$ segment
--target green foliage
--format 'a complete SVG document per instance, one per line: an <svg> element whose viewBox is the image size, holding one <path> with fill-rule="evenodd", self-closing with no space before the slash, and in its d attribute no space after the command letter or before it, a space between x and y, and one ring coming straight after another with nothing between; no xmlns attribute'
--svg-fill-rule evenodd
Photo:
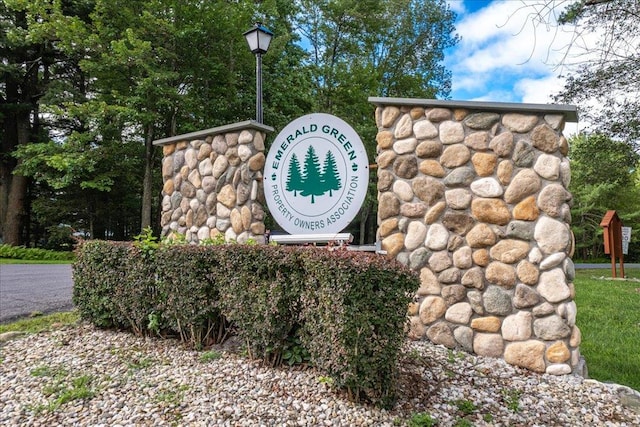
<svg viewBox="0 0 640 427"><path fill-rule="evenodd" d="M365 397L382 406L391 406L395 399L393 387L397 374L396 358L405 335L397 332L402 330L406 321L404 308L408 303L417 283L414 275L396 263L376 255L343 251L309 250L302 252L306 280L302 303L304 324L301 333L302 342L309 352L313 363L333 377L338 387L348 389L351 399L358 400Z"/></svg>
<svg viewBox="0 0 640 427"><path fill-rule="evenodd" d="M222 355L220 352L214 351L205 351L200 355L199 360L200 362L205 363L215 360L221 359Z"/></svg>
<svg viewBox="0 0 640 427"><path fill-rule="evenodd" d="M438 425L438 420L431 417L431 415L427 413L415 413L407 422L407 427L430 427Z"/></svg>
<svg viewBox="0 0 640 427"><path fill-rule="evenodd" d="M616 141L601 134L578 135L570 140L571 178L569 189L573 197L571 212L572 220L572 227L576 240L576 257L585 260L604 256L602 230L599 224L607 210L616 210L625 225L638 230L640 226L640 183L638 176L640 157L634 150L633 145L620 141ZM640 259L640 252L637 251L638 233L632 233L629 255L624 257L626 261Z"/></svg>
<svg viewBox="0 0 640 427"><path fill-rule="evenodd" d="M27 248L20 246L13 246L5 244L0 244L0 258L28 260L66 261L70 261L74 259L74 255L73 252L65 252L41 249L39 248Z"/></svg>
<svg viewBox="0 0 640 427"><path fill-rule="evenodd" d="M418 277L399 264L376 255L323 249L260 245L161 245L146 253L139 242L131 245L114 242L87 241L78 248L78 261L74 265L74 301L82 317L100 326L128 328L139 334L177 334L192 347L199 348L224 340L231 326L245 342L249 356L261 358L272 366L285 362L291 365L308 361L326 372L336 386L347 389L353 399L366 399L383 406L390 406L394 400L398 353L404 338L405 311L411 294L419 285ZM229 266L233 266L233 274L228 274Z"/></svg>
<svg viewBox="0 0 640 427"><path fill-rule="evenodd" d="M79 314L75 311L69 312L55 313L34 318L26 318L7 324L0 324L0 333L12 331L17 331L29 333L35 333L52 330L58 328L76 324L79 320Z"/></svg>
<svg viewBox="0 0 640 427"><path fill-rule="evenodd" d="M503 398L505 403L507 404L507 408L513 412L518 412L521 410L520 405L520 398L522 394L522 391L517 389L508 389L502 391Z"/></svg>
<svg viewBox="0 0 640 427"><path fill-rule="evenodd" d="M472 401L464 399L459 399L453 402L460 412L461 412L465 415L469 415L473 413L477 408L477 407Z"/></svg>

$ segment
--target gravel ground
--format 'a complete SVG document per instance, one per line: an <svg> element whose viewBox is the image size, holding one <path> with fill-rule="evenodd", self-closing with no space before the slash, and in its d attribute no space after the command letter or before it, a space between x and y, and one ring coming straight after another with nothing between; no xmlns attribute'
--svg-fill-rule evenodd
<svg viewBox="0 0 640 427"><path fill-rule="evenodd" d="M201 352L183 349L177 341L139 338L127 333L97 330L88 324L50 332L15 338L0 347L0 426L53 426L57 425L134 426L186 425L193 426L402 426L426 412L442 426L577 426L640 426L640 394L628 388L573 376L557 377L532 373L506 364L502 360L472 356L422 342L408 342L402 352L401 397L393 410L388 411L349 402L343 394L334 390L326 377L312 368L267 368L257 361L250 361L231 351Z"/></svg>

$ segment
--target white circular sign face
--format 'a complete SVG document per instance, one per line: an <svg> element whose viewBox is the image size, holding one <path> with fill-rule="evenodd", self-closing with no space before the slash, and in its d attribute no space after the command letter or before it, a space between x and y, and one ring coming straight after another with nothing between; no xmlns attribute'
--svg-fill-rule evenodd
<svg viewBox="0 0 640 427"><path fill-rule="evenodd" d="M340 233L358 213L366 195L369 175L369 166L365 148L358 134L342 119L328 114L318 113L304 116L292 121L278 134L269 151L266 159L264 181L264 190L267 203L271 214L279 225L290 234Z"/></svg>

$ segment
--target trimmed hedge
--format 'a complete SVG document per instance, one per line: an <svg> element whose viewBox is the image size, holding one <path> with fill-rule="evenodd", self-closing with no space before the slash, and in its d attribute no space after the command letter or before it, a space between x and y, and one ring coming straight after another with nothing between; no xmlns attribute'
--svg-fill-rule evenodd
<svg viewBox="0 0 640 427"><path fill-rule="evenodd" d="M0 244L0 258L18 259L27 260L62 261L70 261L74 259L74 255L73 252L68 252L56 251L38 248L27 248L23 246L13 246L6 244Z"/></svg>
<svg viewBox="0 0 640 427"><path fill-rule="evenodd" d="M394 261L378 255L307 247L228 245L213 246L138 244L97 241L86 241L77 248L77 261L73 264L74 283L73 300L82 317L98 326L130 329L139 334L174 334L197 349L224 340L231 326L245 342L250 356L259 357L275 366L302 349L313 364L327 373L338 387L346 389L353 400L367 399L382 406L389 406L394 402L398 352L403 342L407 306L419 284L416 274Z"/></svg>

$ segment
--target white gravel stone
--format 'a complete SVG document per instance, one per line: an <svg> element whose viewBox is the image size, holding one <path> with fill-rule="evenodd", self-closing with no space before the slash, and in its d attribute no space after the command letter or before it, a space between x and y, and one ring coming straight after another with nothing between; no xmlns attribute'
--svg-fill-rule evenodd
<svg viewBox="0 0 640 427"><path fill-rule="evenodd" d="M310 367L270 368L229 351L225 346L213 349L221 352L222 358L206 362L200 361L203 353L185 349L178 341L136 337L127 333L98 330L90 326L81 326L26 336L3 344L0 368L0 423L5 426L47 426L51 425L122 426L152 425L225 426L386 426L405 425L417 413L428 413L442 425L454 425L461 416L454 400L469 400L478 408L466 418L476 426L520 425L533 426L560 425L588 425L631 426L640 425L640 415L621 402L637 401L640 394L628 388L569 375L562 376L537 374L509 365L502 360L468 355L450 350L424 342L406 342L400 360L399 398L393 410L385 410L348 401L345 393L333 389L322 372ZM52 410L46 409L54 400L53 395L48 396L43 392L57 381L70 387L72 380L83 375L91 378L88 388L94 393L93 397L68 402ZM568 365L550 365L550 370L566 372ZM33 375L48 370L51 375ZM492 422L485 421L486 414L491 414Z"/></svg>

